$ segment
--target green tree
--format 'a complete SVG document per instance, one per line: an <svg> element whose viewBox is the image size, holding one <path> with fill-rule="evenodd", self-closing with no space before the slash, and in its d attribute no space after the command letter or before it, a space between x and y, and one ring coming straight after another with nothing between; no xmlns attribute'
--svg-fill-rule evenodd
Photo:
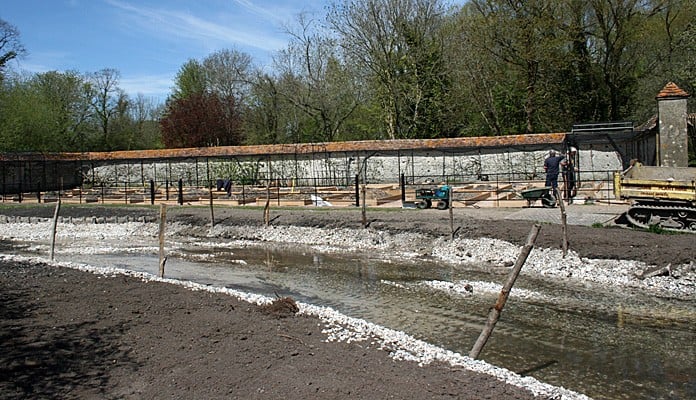
<svg viewBox="0 0 696 400"><path fill-rule="evenodd" d="M538 132L540 100L546 95L543 85L560 61L559 51L562 47L562 38L558 36L559 2L550 0L512 1L498 0L471 0L469 12L471 16L466 21L465 29L472 54L483 54L491 59L484 65L491 66L502 63L504 69L503 73L508 77L506 88L512 93L523 93L523 102L517 105L524 111L522 130L527 133ZM498 120L505 111L506 103L500 104L498 99L498 110L488 110L488 117L495 115ZM495 105L497 101L488 101L488 105ZM494 87L493 82L487 82L487 86ZM499 77L500 73L492 75Z"/></svg>
<svg viewBox="0 0 696 400"><path fill-rule="evenodd" d="M438 109L442 109L447 83L442 70L441 54L443 42L441 35L446 10L439 0L352 0L331 6L328 18L331 27L338 36L346 58L355 63L361 71L362 83L371 86L382 113L387 138L430 137L442 127L427 126L428 116L434 116L431 122L437 119Z"/></svg>
<svg viewBox="0 0 696 400"><path fill-rule="evenodd" d="M173 99L183 99L193 95L198 95L205 92L207 89L206 75L202 65L198 61L191 59L186 62L179 70L175 78L175 85L171 97Z"/></svg>
<svg viewBox="0 0 696 400"><path fill-rule="evenodd" d="M0 125L2 125L3 141L6 151L81 151L88 150L90 137L92 131L90 102L91 96L87 83L75 72L62 73L53 71L29 76L17 76L6 82L2 97Z"/></svg>

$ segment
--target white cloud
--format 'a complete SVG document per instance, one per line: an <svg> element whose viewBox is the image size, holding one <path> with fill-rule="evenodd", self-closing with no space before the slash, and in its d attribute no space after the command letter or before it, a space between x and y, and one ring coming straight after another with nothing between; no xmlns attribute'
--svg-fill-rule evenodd
<svg viewBox="0 0 696 400"><path fill-rule="evenodd" d="M246 1L242 0L236 1L244 7L257 15L262 16L266 21L234 14L234 20L221 21L219 12L216 22L211 18L195 15L190 12L160 8L141 7L117 0L108 0L109 4L123 12L125 17L141 29L156 34L160 39L170 37L172 41L184 39L199 42L202 48L211 48L230 47L230 45L256 48L265 51L273 51L283 48L287 42L277 37L277 29L278 19L273 14Z"/></svg>

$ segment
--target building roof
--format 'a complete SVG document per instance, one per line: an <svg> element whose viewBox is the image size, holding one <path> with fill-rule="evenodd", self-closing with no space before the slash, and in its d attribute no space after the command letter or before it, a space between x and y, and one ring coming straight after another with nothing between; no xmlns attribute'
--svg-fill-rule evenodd
<svg viewBox="0 0 696 400"><path fill-rule="evenodd" d="M203 158L230 158L239 157L254 158L300 156L310 157L314 154L338 153L343 154L397 154L401 152L464 152L468 151L512 148L543 149L563 144L566 138L566 133L539 134L431 139L408 139L310 143L264 145L230 146L125 151L70 153L0 153L0 161L44 160L96 162L103 161L136 160L142 161L149 160Z"/></svg>
<svg viewBox="0 0 696 400"><path fill-rule="evenodd" d="M659 101L661 99L680 98L685 98L691 96L687 92L680 88L673 82L668 82L665 86L658 94L656 97Z"/></svg>

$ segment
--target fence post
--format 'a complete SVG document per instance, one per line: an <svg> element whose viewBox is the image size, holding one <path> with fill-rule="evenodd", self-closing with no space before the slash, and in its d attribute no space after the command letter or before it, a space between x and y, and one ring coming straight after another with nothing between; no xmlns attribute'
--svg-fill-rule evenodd
<svg viewBox="0 0 696 400"><path fill-rule="evenodd" d="M166 204L160 204L160 213L159 236L159 274L161 278L164 278L164 270L166 259L164 248L165 231L166 223Z"/></svg>
<svg viewBox="0 0 696 400"><path fill-rule="evenodd" d="M55 240L57 225L57 221L61 202L59 196L54 212L54 213L51 236L51 243L50 260L53 261L54 259Z"/></svg>
<svg viewBox="0 0 696 400"><path fill-rule="evenodd" d="M562 249L563 257L567 256L568 246L568 241L567 218L567 214L565 208L564 202L559 189L556 186L554 194L557 199L561 213L562 233Z"/></svg>
<svg viewBox="0 0 696 400"><path fill-rule="evenodd" d="M366 210L366 183L363 183L362 186L361 191L363 200L362 203L362 223L364 228L368 227L367 221Z"/></svg>
<svg viewBox="0 0 696 400"><path fill-rule="evenodd" d="M360 175L356 174L355 179L355 191L356 201L355 205L356 207L360 207L360 200L359 181L359 176Z"/></svg>
<svg viewBox="0 0 696 400"><path fill-rule="evenodd" d="M178 203L179 205L183 205L183 179L180 178L178 182Z"/></svg>
<svg viewBox="0 0 696 400"><path fill-rule="evenodd" d="M151 179L150 182L150 195L151 205L154 205L155 201L155 183L153 179Z"/></svg>
<svg viewBox="0 0 696 400"><path fill-rule="evenodd" d="M269 227L270 223L270 180L267 180L266 187L266 199L263 211L264 215L264 225ZM315 188L315 194L316 192L316 186Z"/></svg>
<svg viewBox="0 0 696 400"><path fill-rule="evenodd" d="M498 297L495 305L491 308L487 322L475 344L469 354L469 357L476 359L485 345L493 330L501 314L510 292L520 272L522 267L531 251L538 235L541 225L537 223L532 228L528 236L526 244L522 249L510 274Z"/></svg>
<svg viewBox="0 0 696 400"><path fill-rule="evenodd" d="M215 224L214 211L213 197L212 180L209 180L209 200L210 212L211 224L211 228L214 228Z"/></svg>

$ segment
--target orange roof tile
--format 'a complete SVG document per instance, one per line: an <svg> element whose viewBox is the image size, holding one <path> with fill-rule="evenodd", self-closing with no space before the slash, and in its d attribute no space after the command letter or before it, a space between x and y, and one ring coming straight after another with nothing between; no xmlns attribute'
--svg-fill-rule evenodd
<svg viewBox="0 0 696 400"><path fill-rule="evenodd" d="M689 97L689 94L685 91L677 86L674 82L668 82L665 86L658 94L656 97L658 99L678 97Z"/></svg>

